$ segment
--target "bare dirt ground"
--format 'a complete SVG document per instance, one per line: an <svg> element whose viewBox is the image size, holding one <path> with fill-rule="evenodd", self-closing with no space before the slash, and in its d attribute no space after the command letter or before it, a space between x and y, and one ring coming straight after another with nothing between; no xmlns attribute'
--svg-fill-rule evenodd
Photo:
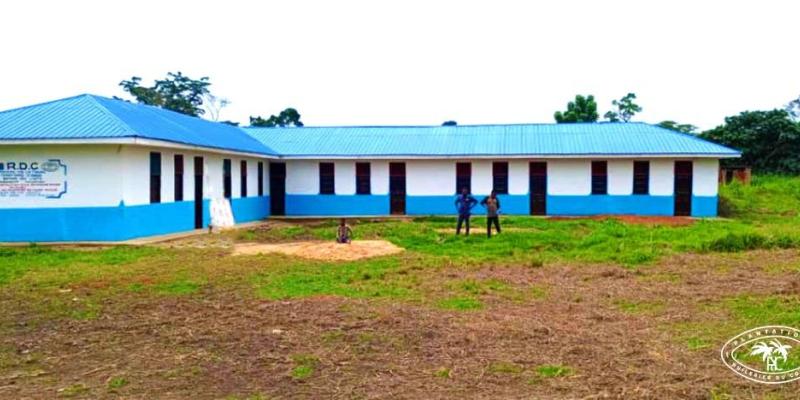
<svg viewBox="0 0 800 400"><path fill-rule="evenodd" d="M768 269L800 262L798 251L762 251L739 255L681 255L633 272L614 266L547 265L541 268L514 267L423 271L426 284L435 286L452 279L498 279L511 285L547 287L547 295L536 301L521 302L490 296L485 308L466 312L446 311L413 302L350 299L324 296L288 301L259 300L235 290L209 289L200 296L152 298L126 294L106 305L99 319L83 321L65 320L28 328L23 304L16 315L7 316L19 324L1 339L1 345L15 347L21 357L36 357L38 367L13 375L0 377L0 397L11 399L80 398L179 399L243 398L258 393L268 398L398 399L599 398L706 399L718 386L740 395L736 398L759 398L769 393L786 398L800 398L796 383L776 388L747 382L726 369L718 359L719 342L698 350L689 350L671 328L675 323L710 322L724 318L724 312L702 306L715 300L744 293L799 293L800 279L796 273L778 273ZM532 371L541 364L564 364L575 370L569 377L539 378ZM660 304L659 310L642 314L627 313L612 304L619 299ZM290 376L299 359L309 360L315 371L310 378L300 379ZM105 388L114 376L125 376L129 384L112 393Z"/></svg>
<svg viewBox="0 0 800 400"><path fill-rule="evenodd" d="M341 244L329 241L307 241L269 244L255 243L242 243L233 245L233 255L248 255L277 253L311 259L327 261L348 261L400 253L403 249L385 240L356 240L346 244Z"/></svg>

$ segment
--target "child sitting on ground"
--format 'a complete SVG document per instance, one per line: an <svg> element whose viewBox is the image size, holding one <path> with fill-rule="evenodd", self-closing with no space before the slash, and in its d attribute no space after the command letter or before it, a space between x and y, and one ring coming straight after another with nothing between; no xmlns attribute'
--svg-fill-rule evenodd
<svg viewBox="0 0 800 400"><path fill-rule="evenodd" d="M342 218L338 227L337 234L337 243L344 244L349 244L351 241L352 231L350 227L346 223L346 219Z"/></svg>

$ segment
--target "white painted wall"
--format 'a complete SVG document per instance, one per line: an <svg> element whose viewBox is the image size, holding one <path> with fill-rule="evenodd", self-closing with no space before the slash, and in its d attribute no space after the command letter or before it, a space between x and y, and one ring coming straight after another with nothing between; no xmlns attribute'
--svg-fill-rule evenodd
<svg viewBox="0 0 800 400"><path fill-rule="evenodd" d="M334 164L334 179L335 193L338 195L354 195L356 191L355 179L355 161L344 160L346 161L336 161Z"/></svg>
<svg viewBox="0 0 800 400"><path fill-rule="evenodd" d="M650 195L656 195L665 196L672 195L674 190L674 166L675 160L669 159L654 159L650 161L650 176L649 187Z"/></svg>
<svg viewBox="0 0 800 400"><path fill-rule="evenodd" d="M371 161L371 193L377 195L385 195L389 193L389 161L377 160L375 161Z"/></svg>
<svg viewBox="0 0 800 400"><path fill-rule="evenodd" d="M715 159L696 159L693 164L693 194L697 196L716 196L718 193L718 179L719 161Z"/></svg>
<svg viewBox="0 0 800 400"><path fill-rule="evenodd" d="M493 160L475 160L471 162L471 170L472 174L471 179L471 190L474 195L488 195L493 188ZM455 182L455 175L451 181Z"/></svg>
<svg viewBox="0 0 800 400"><path fill-rule="evenodd" d="M509 195L524 195L528 193L529 189L529 160L514 160L509 162Z"/></svg>
<svg viewBox="0 0 800 400"><path fill-rule="evenodd" d="M149 154L154 151L161 153L162 166L161 191L161 203L174 202L174 154L182 154L184 158L184 201L194 200L194 156L203 156L204 166L204 199L224 197L223 174L223 159L231 159L232 198L241 198L240 172L242 160L247 160L248 197L258 196L257 175L257 164L260 160L264 162L265 195L268 194L268 166L267 160L233 155L224 155L216 153L192 151L177 151L173 149L137 146L122 146L121 156L124 173L119 176L123 187L123 198L126 205L134 205L149 204Z"/></svg>
<svg viewBox="0 0 800 400"><path fill-rule="evenodd" d="M406 162L406 180L407 194L412 196L437 195L455 196L455 184L456 162L449 160L411 160Z"/></svg>
<svg viewBox="0 0 800 400"><path fill-rule="evenodd" d="M319 194L319 161L313 160L287 160L286 165L286 194Z"/></svg>
<svg viewBox="0 0 800 400"><path fill-rule="evenodd" d="M549 195L587 195L591 194L591 160L583 159L558 159L558 160L547 160L547 171L548 175L547 179Z"/></svg>
<svg viewBox="0 0 800 400"><path fill-rule="evenodd" d="M64 207L118 206L122 198L122 163L120 157L121 146L115 145L78 146L74 145L15 145L11 146L1 145L0 150L0 162L30 163L35 162L41 163L51 159L57 159L67 166L67 192L59 199L50 199L42 197L0 197L0 208L39 208Z"/></svg>
<svg viewBox="0 0 800 400"><path fill-rule="evenodd" d="M631 195L633 191L633 160L608 160L608 195Z"/></svg>

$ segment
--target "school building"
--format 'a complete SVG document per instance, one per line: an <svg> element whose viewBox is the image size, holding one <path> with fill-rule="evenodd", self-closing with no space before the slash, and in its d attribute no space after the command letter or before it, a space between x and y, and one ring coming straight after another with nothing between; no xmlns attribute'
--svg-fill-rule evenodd
<svg viewBox="0 0 800 400"><path fill-rule="evenodd" d="M495 190L501 198L503 214L575 216L612 214L713 217L717 215L719 159L740 156L738 151L689 135L642 123L533 124L458 126L243 128L209 121L153 107L91 95L78 96L0 112L0 242L114 241L200 229L210 225L210 199L228 199L236 223L260 220L272 216L307 217L417 215L455 215L454 197L465 186L477 197Z"/></svg>

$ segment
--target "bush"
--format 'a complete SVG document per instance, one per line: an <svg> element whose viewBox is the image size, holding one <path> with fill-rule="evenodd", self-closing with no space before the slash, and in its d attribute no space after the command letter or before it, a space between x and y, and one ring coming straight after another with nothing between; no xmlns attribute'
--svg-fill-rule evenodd
<svg viewBox="0 0 800 400"><path fill-rule="evenodd" d="M735 233L730 233L722 238L720 238L713 240L707 244L707 249L712 251L721 252L736 252L750 250L769 248L772 247L771 241L765 236L755 233L745 233L741 234Z"/></svg>

